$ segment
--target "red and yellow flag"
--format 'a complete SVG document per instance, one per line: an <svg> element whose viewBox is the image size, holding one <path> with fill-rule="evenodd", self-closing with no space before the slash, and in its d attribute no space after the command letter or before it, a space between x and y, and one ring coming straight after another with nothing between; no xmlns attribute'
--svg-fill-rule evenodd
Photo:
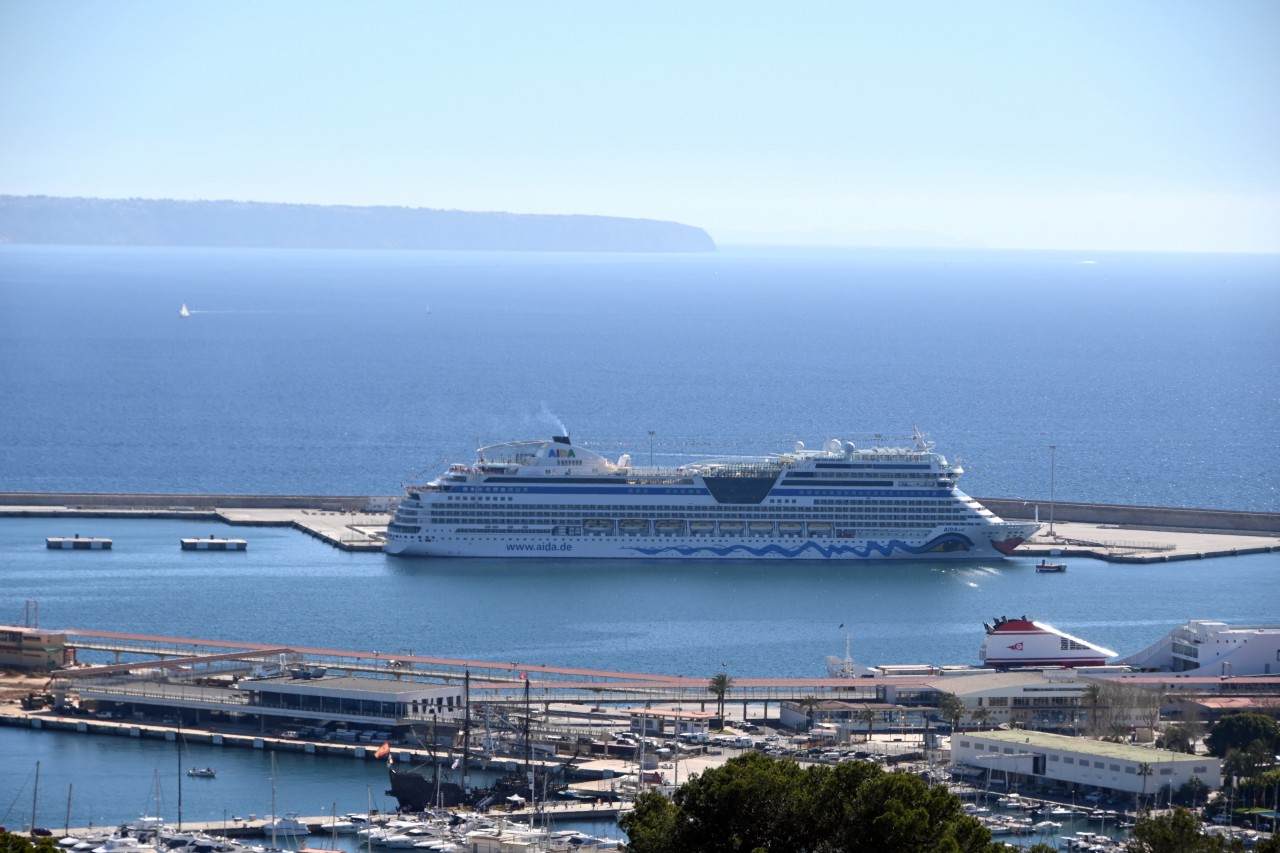
<svg viewBox="0 0 1280 853"><path fill-rule="evenodd" d="M382 744L375 753L375 758L382 758L390 754L390 749L389 742L385 741Z"/></svg>

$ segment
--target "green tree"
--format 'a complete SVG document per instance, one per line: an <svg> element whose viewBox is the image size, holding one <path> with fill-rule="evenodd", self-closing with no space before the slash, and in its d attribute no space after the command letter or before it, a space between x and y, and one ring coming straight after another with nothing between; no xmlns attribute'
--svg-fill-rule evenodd
<svg viewBox="0 0 1280 853"><path fill-rule="evenodd" d="M1193 775L1178 791L1179 801L1188 805L1194 809L1200 803L1206 800L1209 789L1207 784L1198 776Z"/></svg>
<svg viewBox="0 0 1280 853"><path fill-rule="evenodd" d="M942 694L938 701L937 706L941 715L952 723L953 732L959 730L960 721L966 711L965 702L955 694L947 692Z"/></svg>
<svg viewBox="0 0 1280 853"><path fill-rule="evenodd" d="M1280 749L1280 723L1266 715L1251 713L1242 713L1225 716L1214 724L1205 740L1205 744L1210 754L1223 759L1231 748L1247 750L1257 741L1262 741L1264 749L1273 754Z"/></svg>
<svg viewBox="0 0 1280 853"><path fill-rule="evenodd" d="M723 729L724 712L726 697L731 690L734 683L732 678L725 673L719 673L711 678L708 685L708 691L715 695L717 702L718 715Z"/></svg>
<svg viewBox="0 0 1280 853"><path fill-rule="evenodd" d="M1185 727L1177 724L1166 726L1157 744L1168 750L1194 754L1194 740L1189 730Z"/></svg>
<svg viewBox="0 0 1280 853"><path fill-rule="evenodd" d="M979 728L985 728L992 717L994 713L989 707L982 706L975 709L970 713L970 717Z"/></svg>
<svg viewBox="0 0 1280 853"><path fill-rule="evenodd" d="M865 850L934 853L987 853L996 849L987 830L961 810L959 800L940 786L931 786L911 774L886 772L871 762L847 762L831 767L820 765L805 767L752 752L699 774L677 790L668 804L657 801L654 794L637 799L636 808L619 820L630 840L631 853L745 853L757 851L840 853Z"/></svg>
<svg viewBox="0 0 1280 853"><path fill-rule="evenodd" d="M1172 812L1153 817L1145 814L1138 818L1125 849L1129 853L1223 853L1227 851L1244 850L1239 841L1230 846L1219 836L1201 835L1199 820L1186 808L1176 808Z"/></svg>
<svg viewBox="0 0 1280 853"><path fill-rule="evenodd" d="M0 853L56 853L59 849L51 837L42 837L34 841L28 837L13 833L0 832Z"/></svg>

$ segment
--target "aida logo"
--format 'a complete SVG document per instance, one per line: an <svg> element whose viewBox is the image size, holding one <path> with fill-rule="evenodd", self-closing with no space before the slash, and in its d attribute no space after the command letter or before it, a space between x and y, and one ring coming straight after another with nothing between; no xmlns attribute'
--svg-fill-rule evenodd
<svg viewBox="0 0 1280 853"><path fill-rule="evenodd" d="M551 448L548 452L548 456L555 458L576 458L575 453L573 449L567 449Z"/></svg>

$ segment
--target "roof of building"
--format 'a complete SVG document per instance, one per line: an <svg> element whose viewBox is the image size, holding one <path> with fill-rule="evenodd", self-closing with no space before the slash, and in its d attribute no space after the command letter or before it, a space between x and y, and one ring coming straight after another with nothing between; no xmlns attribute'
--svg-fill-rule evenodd
<svg viewBox="0 0 1280 853"><path fill-rule="evenodd" d="M1280 710L1280 697L1268 696L1214 696L1190 698L1184 700L1204 707L1224 711L1247 711L1253 709L1272 711Z"/></svg>
<svg viewBox="0 0 1280 853"><path fill-rule="evenodd" d="M1152 764L1168 763L1219 761L1211 756L1189 754L1123 743L1116 743L1088 738L1059 735L1036 731L1016 729L958 733L952 736L953 743L960 738L980 739L1013 745L1018 744L1067 752L1072 752L1133 762L1146 762Z"/></svg>
<svg viewBox="0 0 1280 853"><path fill-rule="evenodd" d="M413 681L351 676L324 676L319 678L299 679L284 677L274 677L255 679L244 679L239 682L240 689L249 690L320 694L339 692L358 692L391 696L417 693L445 691L456 693L461 691L461 686Z"/></svg>
<svg viewBox="0 0 1280 853"><path fill-rule="evenodd" d="M1009 672L990 672L972 675L956 675L932 679L927 682L928 686L940 691L954 694L961 697L1027 687L1056 687L1066 691L1082 691L1087 685L1072 672L1063 670L1055 670L1048 674L1039 670Z"/></svg>

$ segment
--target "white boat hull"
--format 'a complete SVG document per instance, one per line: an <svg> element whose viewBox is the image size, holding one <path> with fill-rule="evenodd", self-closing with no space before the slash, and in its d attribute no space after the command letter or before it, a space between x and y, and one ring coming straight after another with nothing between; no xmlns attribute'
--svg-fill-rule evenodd
<svg viewBox="0 0 1280 853"><path fill-rule="evenodd" d="M997 544L1031 537L1039 526L1010 523L1000 527L961 533L938 530L918 539L846 539L826 537L617 536L593 536L559 537L546 533L514 534L426 535L416 542L404 537L386 542L386 553L403 556L573 559L577 558L760 559L868 560L891 559L924 560L947 559L974 560L1002 558L1005 554Z"/></svg>

